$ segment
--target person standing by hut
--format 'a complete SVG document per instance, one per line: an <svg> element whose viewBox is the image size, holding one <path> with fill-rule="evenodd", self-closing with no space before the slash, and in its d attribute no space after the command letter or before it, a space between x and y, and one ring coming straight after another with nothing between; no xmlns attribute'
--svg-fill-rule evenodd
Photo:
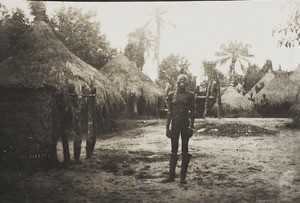
<svg viewBox="0 0 300 203"><path fill-rule="evenodd" d="M195 100L195 94L186 90L188 83L188 76L183 74L178 77L177 82L177 90L169 93L167 100L169 111L167 119L166 132L167 137L171 139L170 169L168 178L162 181L163 183L175 181L175 172L176 166L178 159L178 151L179 137L181 134L182 148L182 161L180 183L182 184L186 184L186 175L189 163L192 155L188 153L188 143L193 134L194 130Z"/></svg>
<svg viewBox="0 0 300 203"><path fill-rule="evenodd" d="M81 130L81 108L80 101L76 92L75 86L71 84L68 88L67 100L66 113L65 111L66 116L65 119L66 119L65 123L67 124L66 128L66 132L65 145L67 145L66 150L63 151L68 151L68 136L72 136L74 140L73 144L74 150L74 159L75 163L80 163L81 145L82 141Z"/></svg>
<svg viewBox="0 0 300 203"><path fill-rule="evenodd" d="M96 116L96 86L93 86L93 82L90 87L91 88L90 93L87 100L88 102L88 112L89 116L88 116L90 121L89 124L89 132L87 137L86 146L86 154L87 158L90 158L93 153L96 142L97 127Z"/></svg>

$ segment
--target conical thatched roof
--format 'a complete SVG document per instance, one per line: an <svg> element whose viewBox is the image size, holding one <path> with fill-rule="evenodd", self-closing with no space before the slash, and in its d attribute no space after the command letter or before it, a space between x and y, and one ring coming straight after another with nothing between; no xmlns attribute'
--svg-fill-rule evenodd
<svg viewBox="0 0 300 203"><path fill-rule="evenodd" d="M97 86L97 98L98 104L108 107L110 105L116 104L122 100L110 83L101 73L80 59L68 50L61 41L59 41L49 25L42 21L36 21L26 33L19 43L14 49L10 57L0 64L0 86L9 87L16 87L39 88L45 85L54 87L61 92L65 92L66 88L69 84L75 85L77 92L80 92L82 86L88 87L92 83Z"/></svg>
<svg viewBox="0 0 300 203"><path fill-rule="evenodd" d="M237 91L233 86L229 86L222 96L221 97L222 107L223 113L227 114L228 113L235 112L233 113L242 112L248 112L252 111L254 107L254 103L246 98L246 97L239 93ZM217 107L217 106L215 104L214 109L215 111Z"/></svg>
<svg viewBox="0 0 300 203"><path fill-rule="evenodd" d="M126 57L122 55L119 55L113 59L104 66L100 71L104 75L113 83L115 88L123 95L124 99L129 99L130 95L134 94L138 97L142 97L146 100L147 104L151 105L157 103L158 100L164 97L163 91L147 76L140 70Z"/></svg>
<svg viewBox="0 0 300 203"><path fill-rule="evenodd" d="M295 100L296 95L298 90L298 88L295 83L282 73L278 73L255 97L255 103L259 104L262 98L262 94L266 94L266 97L271 105L275 105L285 103L290 103L292 104Z"/></svg>
<svg viewBox="0 0 300 203"><path fill-rule="evenodd" d="M290 77L291 80L299 87L300 87L300 64L298 67Z"/></svg>
<svg viewBox="0 0 300 203"><path fill-rule="evenodd" d="M250 95L252 91L253 95L252 97L254 98L257 93L256 94L255 86L256 86L260 87L263 83L264 87L275 77L275 76L271 69L269 69L266 73L252 88L245 96L248 98L250 98Z"/></svg>

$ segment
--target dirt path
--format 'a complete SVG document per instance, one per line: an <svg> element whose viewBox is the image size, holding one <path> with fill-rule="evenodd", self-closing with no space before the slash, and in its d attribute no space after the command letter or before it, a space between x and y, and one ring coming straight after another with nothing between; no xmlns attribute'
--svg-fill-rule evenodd
<svg viewBox="0 0 300 203"><path fill-rule="evenodd" d="M300 130L284 129L284 124L290 121L286 119L240 119L209 119L196 121L196 132L190 142L190 151L193 155L187 176L188 184L183 187L179 185L178 177L174 183L163 184L159 182L167 175L168 167L169 139L164 135L165 129L165 122L161 120L157 121L146 121L145 127L141 127L123 132L118 132L109 135L104 139L98 139L94 156L89 160L84 159L84 149L82 155L83 164L79 165L71 165L47 171L27 172L15 172L1 171L0 196L1 202L17 201L26 202L170 202L300 202L300 196ZM233 126L232 133L228 127L227 136L222 136L224 126ZM242 136L229 136L240 130ZM181 161L179 160L177 170L179 174ZM151 122L157 124L146 126Z"/></svg>

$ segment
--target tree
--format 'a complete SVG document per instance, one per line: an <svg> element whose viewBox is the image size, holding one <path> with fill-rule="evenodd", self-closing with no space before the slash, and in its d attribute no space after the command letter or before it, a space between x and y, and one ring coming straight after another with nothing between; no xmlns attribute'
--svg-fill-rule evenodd
<svg viewBox="0 0 300 203"><path fill-rule="evenodd" d="M284 46L289 48L290 47L299 46L300 44L300 1L290 1L290 7L291 9L289 17L285 25L281 25L274 27L273 32L273 36L278 35L282 37L282 38L278 40L278 45L279 47Z"/></svg>
<svg viewBox="0 0 300 203"><path fill-rule="evenodd" d="M176 86L176 82L179 75L181 74L185 74L187 75L190 82L188 85L187 89L194 91L196 86L196 77L192 75L188 69L189 65L188 60L185 58L178 55L171 54L163 60L162 61L159 67L159 77L157 81L157 82L162 89L166 88L166 85L170 85L170 88L174 90Z"/></svg>
<svg viewBox="0 0 300 203"><path fill-rule="evenodd" d="M244 74L246 71L246 69L244 65L244 61L248 63L248 67L250 65L249 58L254 56L250 54L249 53L250 44L244 44L241 42L236 42L231 41L226 45L224 44L220 46L221 52L216 52L216 56L219 57L218 62L222 65L229 61L232 63L230 63L229 72L229 78L231 82L234 82L236 74L236 62L240 62L239 63Z"/></svg>
<svg viewBox="0 0 300 203"><path fill-rule="evenodd" d="M65 44L67 48L84 61L89 64L98 69L100 69L108 62L117 54L117 50L110 47L110 43L106 40L106 36L100 33L100 23L92 21L92 18L96 16L95 12L91 12L83 13L81 9L69 7L68 9L62 8L50 19L50 24L55 31L59 39Z"/></svg>
<svg viewBox="0 0 300 203"><path fill-rule="evenodd" d="M155 8L152 14L150 14L154 17L156 24L156 28L155 45L155 56L158 72L158 78L160 73L159 69L160 65L160 43L161 33L164 28L165 24L165 19L164 21L163 15L167 13L167 10L163 10L160 8ZM176 27L173 23L169 22L174 28ZM150 21L144 26L146 27L149 25Z"/></svg>
<svg viewBox="0 0 300 203"><path fill-rule="evenodd" d="M136 65L136 67L142 70L145 63L144 52L143 54L144 50L142 46L141 48L138 43L133 42L129 42L124 49L124 55L132 62Z"/></svg>
<svg viewBox="0 0 300 203"><path fill-rule="evenodd" d="M17 8L16 10L9 12L5 7L5 6L0 4L0 57L0 62L2 62L8 56L10 51L18 42L21 37L29 27L29 19L25 17L24 13L21 9Z"/></svg>
<svg viewBox="0 0 300 203"><path fill-rule="evenodd" d="M29 5L31 10L31 13L34 17L34 21L42 21L49 22L49 19L46 13L46 9L45 5L43 1L38 1L38 0L36 1L29 1Z"/></svg>
<svg viewBox="0 0 300 203"><path fill-rule="evenodd" d="M9 35L9 28L10 26L8 24L10 17L10 16L6 7L0 3L0 40L0 62L1 62L7 57L9 48L10 48Z"/></svg>
<svg viewBox="0 0 300 203"><path fill-rule="evenodd" d="M149 56L150 51L153 47L154 38L153 34L144 27L140 28L138 28L133 32L129 34L129 38L128 43L125 48L124 51L124 55L127 56L130 61L134 62L137 67L142 70L145 63L145 56L147 52Z"/></svg>
<svg viewBox="0 0 300 203"><path fill-rule="evenodd" d="M264 74L259 67L255 65L251 65L247 70L245 75L244 78L244 84L243 88L244 88L246 92L250 91L253 86L264 76Z"/></svg>

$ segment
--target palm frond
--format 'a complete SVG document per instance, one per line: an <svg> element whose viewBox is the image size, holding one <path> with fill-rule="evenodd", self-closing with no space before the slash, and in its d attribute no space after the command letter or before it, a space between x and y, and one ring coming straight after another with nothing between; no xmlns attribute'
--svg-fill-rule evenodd
<svg viewBox="0 0 300 203"><path fill-rule="evenodd" d="M238 57L241 59L245 61L250 65L252 63L249 61L250 60L245 57Z"/></svg>
<svg viewBox="0 0 300 203"><path fill-rule="evenodd" d="M175 29L176 29L176 25L172 22L169 20L168 19L168 23Z"/></svg>
<svg viewBox="0 0 300 203"><path fill-rule="evenodd" d="M216 52L215 55L221 57L227 56L231 54L230 53L224 52Z"/></svg>
<svg viewBox="0 0 300 203"><path fill-rule="evenodd" d="M148 21L142 28L145 29L148 27L152 20L152 19Z"/></svg>
<svg viewBox="0 0 300 203"><path fill-rule="evenodd" d="M238 61L240 65L241 69L244 75L245 73L246 75L246 69L244 65L242 63L240 59Z"/></svg>
<svg viewBox="0 0 300 203"><path fill-rule="evenodd" d="M215 62L222 64L220 65L224 65L227 61L228 62L229 59L230 61L231 57L226 57L224 58L219 59Z"/></svg>

